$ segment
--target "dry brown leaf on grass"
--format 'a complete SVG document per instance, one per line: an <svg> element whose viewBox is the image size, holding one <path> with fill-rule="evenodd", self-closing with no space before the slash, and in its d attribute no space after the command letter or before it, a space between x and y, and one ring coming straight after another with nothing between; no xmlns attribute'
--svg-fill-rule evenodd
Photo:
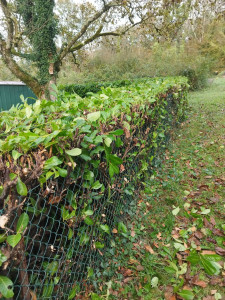
<svg viewBox="0 0 225 300"><path fill-rule="evenodd" d="M204 255L213 255L217 253L215 251L207 250L203 250L201 254Z"/></svg>
<svg viewBox="0 0 225 300"><path fill-rule="evenodd" d="M225 249L220 247L216 247L215 250L218 255L225 256Z"/></svg>
<svg viewBox="0 0 225 300"><path fill-rule="evenodd" d="M151 246L146 244L144 246L145 250L151 253L152 254L154 254L155 253Z"/></svg>
<svg viewBox="0 0 225 300"><path fill-rule="evenodd" d="M165 300L176 300L176 297L173 292L173 287L171 286L166 286L166 290L164 296L165 296Z"/></svg>
<svg viewBox="0 0 225 300"><path fill-rule="evenodd" d="M138 265L136 269L138 270L136 271L143 271L144 269L144 267L140 265Z"/></svg>
<svg viewBox="0 0 225 300"><path fill-rule="evenodd" d="M207 287L208 283L204 281L200 280L195 280L197 281L192 282L193 284L199 286L203 288Z"/></svg>
<svg viewBox="0 0 225 300"><path fill-rule="evenodd" d="M161 235L163 235L159 232L157 235L157 237L160 241L162 239Z"/></svg>
<svg viewBox="0 0 225 300"><path fill-rule="evenodd" d="M132 276L133 272L132 270L128 269L126 269L123 273L124 278L125 277L130 276Z"/></svg>
<svg viewBox="0 0 225 300"><path fill-rule="evenodd" d="M135 237L135 231L131 231L131 237Z"/></svg>

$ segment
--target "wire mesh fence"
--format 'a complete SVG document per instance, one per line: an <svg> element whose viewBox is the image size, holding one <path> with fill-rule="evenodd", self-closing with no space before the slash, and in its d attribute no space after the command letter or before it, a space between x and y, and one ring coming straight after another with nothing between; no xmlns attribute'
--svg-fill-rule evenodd
<svg viewBox="0 0 225 300"><path fill-rule="evenodd" d="M22 238L16 247L11 251L5 243L4 254L10 256L1 274L8 277L13 281L14 299L74 299L77 286L81 286L87 280L88 270L98 264L104 254L105 249L109 246L112 230L123 217L123 212L141 188L141 182L145 173L150 173L169 140L171 129L178 125L175 117L177 113L177 106L172 93L167 95L167 104L164 108L167 112L163 121L158 125L149 118L145 119L140 127L135 128L131 139L121 138L124 148L129 149L129 157L120 167L120 173L111 180L108 174L106 166L106 159L104 154L98 154L100 162L96 172L87 161L76 167L74 172L65 178L60 177L56 180L50 178L47 183L42 186L35 180L26 198L15 196L16 206L11 208L7 207L7 212L9 216L8 230L14 232L18 225L18 221L22 213L29 215L29 223L25 230ZM153 145L151 132L162 131L162 128L166 129L166 133L163 137L159 136ZM121 148L116 147L114 142L111 151L121 157ZM94 175L94 182L99 182L99 186L90 188L89 183ZM137 141L143 141L143 148L139 146ZM5 215L6 207L0 213Z"/></svg>

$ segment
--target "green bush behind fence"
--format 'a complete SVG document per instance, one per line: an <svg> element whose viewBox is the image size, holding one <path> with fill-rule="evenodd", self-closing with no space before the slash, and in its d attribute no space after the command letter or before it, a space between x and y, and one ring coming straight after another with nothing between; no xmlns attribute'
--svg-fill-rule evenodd
<svg viewBox="0 0 225 300"><path fill-rule="evenodd" d="M73 93L64 97L61 93L61 99L55 102L37 101L33 106L24 102L24 106L0 114L1 129L0 158L0 179L1 217L0 240L1 245L0 256L1 273L0 280L0 292L5 298L24 299L74 299L79 289L86 283L99 262L113 235L112 229L116 227L121 234L127 230L123 222L123 211L136 196L141 187L141 182L146 172L151 172L157 158L164 150L172 130L185 116L187 101L186 97L188 86L185 77L164 79L131 85L127 88L103 88L101 93L82 99Z"/></svg>

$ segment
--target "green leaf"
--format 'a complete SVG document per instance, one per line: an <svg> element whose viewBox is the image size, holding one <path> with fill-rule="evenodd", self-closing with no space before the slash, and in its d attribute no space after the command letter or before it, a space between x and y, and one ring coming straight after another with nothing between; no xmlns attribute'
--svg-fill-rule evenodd
<svg viewBox="0 0 225 300"><path fill-rule="evenodd" d="M110 234L110 230L108 225L100 225L100 228L105 232L109 234Z"/></svg>
<svg viewBox="0 0 225 300"><path fill-rule="evenodd" d="M74 297L75 297L77 292L77 288L75 288L77 287L73 288L70 292L68 299L69 300L74 299Z"/></svg>
<svg viewBox="0 0 225 300"><path fill-rule="evenodd" d="M177 294L180 295L183 299L188 300L193 300L194 298L194 293L193 295L192 291L188 290L183 290L179 293Z"/></svg>
<svg viewBox="0 0 225 300"><path fill-rule="evenodd" d="M119 168L117 166L110 164L109 167L109 174L111 178L115 175L113 174L119 174Z"/></svg>
<svg viewBox="0 0 225 300"><path fill-rule="evenodd" d="M44 165L44 169L50 169L59 165L62 164L63 161L58 158L57 156L54 156L52 157L46 161Z"/></svg>
<svg viewBox="0 0 225 300"><path fill-rule="evenodd" d="M92 267L91 269L89 266L88 271L88 278L93 276L94 275L94 271Z"/></svg>
<svg viewBox="0 0 225 300"><path fill-rule="evenodd" d="M118 232L127 233L128 231L126 226L123 222L119 222L118 225Z"/></svg>
<svg viewBox="0 0 225 300"><path fill-rule="evenodd" d="M208 214L212 211L209 209L207 209L203 207L201 207L201 213L199 214L206 215Z"/></svg>
<svg viewBox="0 0 225 300"><path fill-rule="evenodd" d="M71 240L73 236L73 231L70 227L69 229L68 236L68 240Z"/></svg>
<svg viewBox="0 0 225 300"><path fill-rule="evenodd" d="M46 270L47 271L52 275L54 275L58 270L59 263L57 261L53 261L47 265Z"/></svg>
<svg viewBox="0 0 225 300"><path fill-rule="evenodd" d="M199 263L199 255L196 253L192 253L187 257L187 261L188 261L193 265L195 265Z"/></svg>
<svg viewBox="0 0 225 300"><path fill-rule="evenodd" d="M54 174L56 173L52 171L48 171L46 174L46 180L47 180Z"/></svg>
<svg viewBox="0 0 225 300"><path fill-rule="evenodd" d="M57 169L59 173L60 176L64 178L67 176L67 171L68 170L64 169L57 167Z"/></svg>
<svg viewBox="0 0 225 300"><path fill-rule="evenodd" d="M182 244L178 243L174 243L174 247L179 251L185 251L186 249L186 247Z"/></svg>
<svg viewBox="0 0 225 300"><path fill-rule="evenodd" d="M15 179L17 176L18 175L14 173L10 173L9 177L11 181Z"/></svg>
<svg viewBox="0 0 225 300"><path fill-rule="evenodd" d="M0 243L4 242L5 241L7 237L5 233L1 234L0 235Z"/></svg>
<svg viewBox="0 0 225 300"><path fill-rule="evenodd" d="M109 162L114 165L119 165L123 163L123 160L117 156L115 155L111 155L111 153L108 157Z"/></svg>
<svg viewBox="0 0 225 300"><path fill-rule="evenodd" d="M8 299L8 298L12 298L14 295L14 293L11 287L12 285L13 287L13 283L8 277L4 276L0 276L0 292L3 296L4 297Z"/></svg>
<svg viewBox="0 0 225 300"><path fill-rule="evenodd" d="M87 116L87 120L91 122L95 122L96 121L100 118L101 114L101 112L99 111L91 113L90 112Z"/></svg>
<svg viewBox="0 0 225 300"><path fill-rule="evenodd" d="M18 220L16 229L17 233L22 233L25 229L27 226L29 222L29 217L27 213L22 213L19 218L19 220Z"/></svg>
<svg viewBox="0 0 225 300"><path fill-rule="evenodd" d="M156 288L158 285L159 280L158 277L153 277L151 281L151 284L152 288Z"/></svg>
<svg viewBox="0 0 225 300"><path fill-rule="evenodd" d="M107 147L111 147L110 146L112 142L112 139L108 137L107 136L104 140L104 144L105 143Z"/></svg>
<svg viewBox="0 0 225 300"><path fill-rule="evenodd" d="M25 110L26 114L26 117L29 118L32 114L32 108L29 106L27 106Z"/></svg>
<svg viewBox="0 0 225 300"><path fill-rule="evenodd" d="M91 296L91 300L102 300L102 298L95 293L92 293Z"/></svg>
<svg viewBox="0 0 225 300"><path fill-rule="evenodd" d="M120 136L124 134L124 130L120 129L110 132L110 135Z"/></svg>
<svg viewBox="0 0 225 300"><path fill-rule="evenodd" d="M105 245L104 244L99 242L95 242L95 247L96 249L100 249L104 248Z"/></svg>
<svg viewBox="0 0 225 300"><path fill-rule="evenodd" d="M102 136L97 136L95 139L95 144L98 144L103 142L103 140Z"/></svg>
<svg viewBox="0 0 225 300"><path fill-rule="evenodd" d="M85 233L81 235L80 238L80 244L82 245L87 244L88 240L89 242L90 237Z"/></svg>
<svg viewBox="0 0 225 300"><path fill-rule="evenodd" d="M173 210L172 209L172 214L175 216L179 213L180 209L181 208L177 207Z"/></svg>
<svg viewBox="0 0 225 300"><path fill-rule="evenodd" d="M87 216L84 220L84 221L87 225L91 226L95 223L94 222L91 218Z"/></svg>
<svg viewBox="0 0 225 300"><path fill-rule="evenodd" d="M53 280L50 281L50 283L47 279L44 284L44 286L42 296L43 298L47 298L51 297L54 289L54 285Z"/></svg>
<svg viewBox="0 0 225 300"><path fill-rule="evenodd" d="M0 268L4 262L7 261L7 257L3 254L1 250L0 251Z"/></svg>
<svg viewBox="0 0 225 300"><path fill-rule="evenodd" d="M18 194L22 196L26 196L28 192L27 189L26 185L21 181L20 177L19 176L16 187Z"/></svg>
<svg viewBox="0 0 225 300"><path fill-rule="evenodd" d="M203 255L199 255L200 259L200 261L205 270L208 275L218 275L220 273L220 269L222 268L218 263L205 258Z"/></svg>
<svg viewBox="0 0 225 300"><path fill-rule="evenodd" d="M17 160L22 154L15 150L12 150L12 156L14 160Z"/></svg>
<svg viewBox="0 0 225 300"><path fill-rule="evenodd" d="M98 181L97 181L92 185L92 189L96 190L101 188L102 186L102 184Z"/></svg>
<svg viewBox="0 0 225 300"><path fill-rule="evenodd" d="M20 241L22 237L20 233L19 233L15 235L11 235L6 238L8 239L6 239L9 245L14 248Z"/></svg>
<svg viewBox="0 0 225 300"><path fill-rule="evenodd" d="M91 210L89 209L85 211L84 214L84 215L89 216L93 215L94 212Z"/></svg>
<svg viewBox="0 0 225 300"><path fill-rule="evenodd" d="M73 156L77 156L81 155L82 151L80 148L76 148L69 150L65 151L68 155Z"/></svg>

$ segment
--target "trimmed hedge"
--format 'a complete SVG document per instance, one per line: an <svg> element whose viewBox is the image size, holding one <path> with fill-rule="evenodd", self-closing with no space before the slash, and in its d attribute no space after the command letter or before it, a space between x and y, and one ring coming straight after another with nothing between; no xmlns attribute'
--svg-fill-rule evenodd
<svg viewBox="0 0 225 300"><path fill-rule="evenodd" d="M83 98L88 96L89 94L96 93L100 92L102 88L106 88L109 87L113 88L126 87L132 84L139 83L143 83L147 81L150 82L150 81L151 80L147 78L141 78L143 79L127 80L120 80L105 82L92 82L84 84L80 84L60 85L58 86L58 90L64 92L71 94L77 93L76 94ZM151 79L152 81L155 79ZM159 80L159 78L156 79Z"/></svg>
<svg viewBox="0 0 225 300"><path fill-rule="evenodd" d="M162 79L131 85L127 88L103 88L101 93L82 99L75 94L64 96L63 101L37 101L32 105L25 104L6 112L0 113L1 130L0 152L1 219L0 238L1 247L0 258L2 269L0 279L0 291L6 299L14 295L15 299L31 299L31 294L40 299L73 299L79 289L78 285L89 277L112 237L112 229L117 227L120 234L126 234L126 227L122 221L123 209L129 206L140 189L142 178L146 171L151 171L159 155L163 152L171 130L185 117L188 85L185 77ZM13 289L8 287L13 284Z"/></svg>

